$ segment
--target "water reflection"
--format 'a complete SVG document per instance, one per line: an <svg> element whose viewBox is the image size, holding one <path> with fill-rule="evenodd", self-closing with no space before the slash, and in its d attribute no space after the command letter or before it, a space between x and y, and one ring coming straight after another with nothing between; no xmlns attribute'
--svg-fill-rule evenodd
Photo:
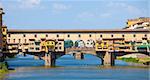
<svg viewBox="0 0 150 80"><path fill-rule="evenodd" d="M148 75L149 77L148 71L149 73L148 68L142 67L138 67L128 66L126 62L116 60L116 66L111 67L109 66L104 66L100 65L102 60L97 57L90 55L85 55L85 59L83 60L75 60L73 56L69 55L66 55L56 60L56 67L50 68L52 67L44 67L44 61L42 60L35 60L34 61L33 56L27 57L21 57L14 59L8 60L8 65L9 63L10 67L14 67L16 69L13 71L11 71L6 75L2 77L5 77L4 80L148 80Z"/></svg>

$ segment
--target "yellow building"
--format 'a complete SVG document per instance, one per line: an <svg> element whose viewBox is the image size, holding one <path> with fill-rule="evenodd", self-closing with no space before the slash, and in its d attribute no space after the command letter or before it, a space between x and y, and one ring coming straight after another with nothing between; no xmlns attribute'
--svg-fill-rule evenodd
<svg viewBox="0 0 150 80"><path fill-rule="evenodd" d="M150 29L150 18L148 17L141 17L139 18L133 19L129 19L127 22L127 27L124 29Z"/></svg>

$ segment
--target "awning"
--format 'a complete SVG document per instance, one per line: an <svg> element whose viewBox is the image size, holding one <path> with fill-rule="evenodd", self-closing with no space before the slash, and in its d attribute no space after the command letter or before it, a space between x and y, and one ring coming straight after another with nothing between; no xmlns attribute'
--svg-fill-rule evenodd
<svg viewBox="0 0 150 80"><path fill-rule="evenodd" d="M137 46L137 48L145 48L150 47L150 45L139 45L141 46Z"/></svg>

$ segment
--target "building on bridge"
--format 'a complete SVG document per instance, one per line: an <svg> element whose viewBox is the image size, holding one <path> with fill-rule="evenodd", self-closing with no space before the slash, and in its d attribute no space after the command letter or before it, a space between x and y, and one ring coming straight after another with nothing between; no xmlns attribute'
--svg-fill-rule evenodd
<svg viewBox="0 0 150 80"><path fill-rule="evenodd" d="M71 53L75 53L77 54L76 58L83 58L83 54L87 52L91 53L96 56L97 52L101 52L101 53L109 51L114 52L123 52L131 53L136 52L142 52L148 54L149 54L150 46L150 35L149 30L139 29L141 30L8 30L7 34L8 52L11 54L16 53L20 53L19 50L19 46L20 48L23 53L31 53L36 54L42 52L48 52L48 49L46 49L49 43L51 45L55 45L55 47L54 52L58 54L56 55L59 56ZM71 41L73 42L73 46L71 42L71 45L69 48L65 47L66 43L65 41ZM104 55L100 55L105 59L106 58L107 60L107 57L104 58ZM42 46L41 46L42 45L46 46L44 51L44 47ZM144 43L145 45L145 47L143 47ZM70 52L72 51L77 51L75 52ZM87 50L91 50L91 52L89 51ZM49 56L51 55L47 55L47 57ZM142 48L139 47L141 47L142 45ZM82 53L79 52L81 51Z"/></svg>
<svg viewBox="0 0 150 80"><path fill-rule="evenodd" d="M118 56L130 53L142 52L143 53L149 54L150 50L150 31L147 29L137 29L129 30L131 29L107 30L26 30L8 29L8 31L6 26L2 26L4 27L0 27L2 31L0 35L4 38L0 38L1 44L0 42L1 46L0 45L1 49L3 44L3 49L0 50L2 50L4 55L9 56L13 56L20 53L35 55L35 56L45 60L45 65L52 66L55 64L55 60L61 56L67 54L74 54L76 59L82 59L84 55L82 54L91 54L101 58L102 60L102 64L109 65L113 65L114 63L115 56ZM1 22L2 24L2 13L0 18Z"/></svg>
<svg viewBox="0 0 150 80"><path fill-rule="evenodd" d="M12 48L14 48L13 50L17 52L18 52L18 48L22 46L22 51L26 51L23 49L28 48L29 51L41 51L42 49L40 46L40 44L44 40L52 39L56 41L61 41L59 40L65 41L70 40L75 44L71 47L94 47L98 49L96 50L109 50L107 49L113 50L114 47L116 51L117 50L137 50L136 46L140 45L143 43L144 43L148 44L150 41L150 35L149 30L8 30L7 38L7 42L9 46L10 52ZM63 49L65 48L61 45L66 45L63 43L57 43L56 48L55 48L57 52L57 49ZM18 47L14 44L18 44L20 46L17 48L15 47ZM97 42L99 39L101 42L102 43L98 43ZM78 46L76 46L76 43L78 43ZM94 44L96 43L96 47ZM38 43L39 43L39 44L35 44ZM134 43L134 48L133 46ZM15 45L12 45L13 44ZM17 50L14 50L15 49Z"/></svg>

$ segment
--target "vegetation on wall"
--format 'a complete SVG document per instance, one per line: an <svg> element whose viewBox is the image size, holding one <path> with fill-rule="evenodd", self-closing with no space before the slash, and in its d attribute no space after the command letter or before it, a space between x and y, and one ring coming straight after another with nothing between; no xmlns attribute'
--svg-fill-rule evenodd
<svg viewBox="0 0 150 80"><path fill-rule="evenodd" d="M8 66L6 62L0 62L0 73L4 73L8 71Z"/></svg>
<svg viewBox="0 0 150 80"><path fill-rule="evenodd" d="M146 65L150 63L150 58L134 58L131 57L127 58L117 58L118 60L122 60L126 62L130 62L139 63L146 64Z"/></svg>
<svg viewBox="0 0 150 80"><path fill-rule="evenodd" d="M119 60L122 60L126 62L133 62L138 63L139 59L130 57L128 58L119 58Z"/></svg>

